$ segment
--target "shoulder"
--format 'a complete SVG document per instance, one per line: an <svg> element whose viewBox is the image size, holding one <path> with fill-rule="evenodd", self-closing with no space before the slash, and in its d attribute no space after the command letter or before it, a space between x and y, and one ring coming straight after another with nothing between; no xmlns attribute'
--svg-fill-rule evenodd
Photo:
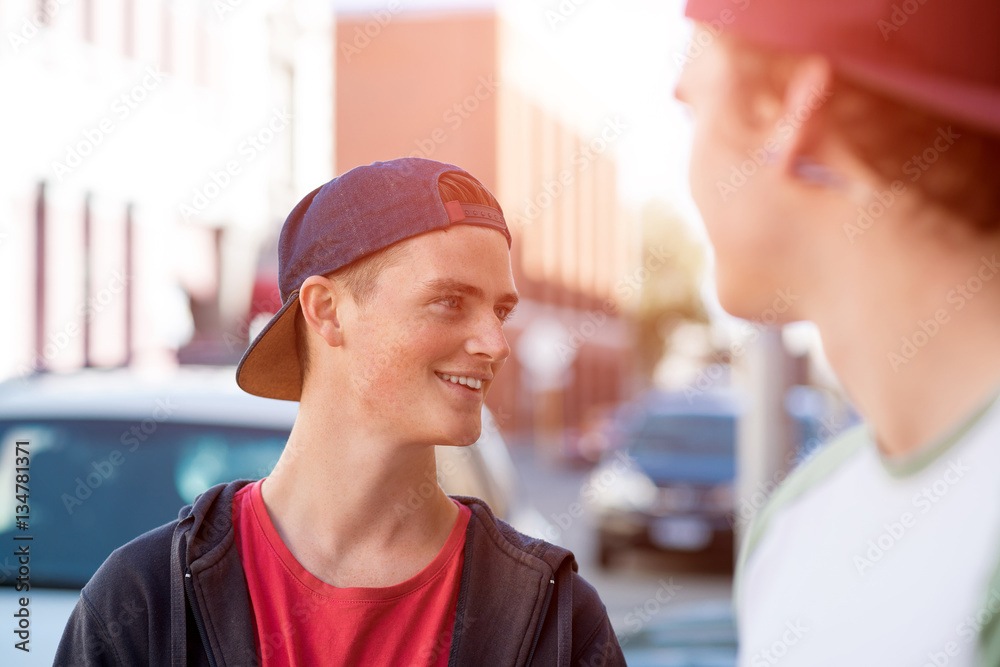
<svg viewBox="0 0 1000 667"><path fill-rule="evenodd" d="M241 481L213 487L197 497L193 504L181 508L177 519L144 533L112 552L83 589L82 596L94 612L103 617L115 617L120 611L123 599L152 608L163 607L165 611L169 609L171 579L189 562L214 546L231 526L232 498L236 491L246 483Z"/></svg>
<svg viewBox="0 0 1000 667"><path fill-rule="evenodd" d="M567 555L571 557L571 552L546 541L523 533L495 515L485 501L475 497L454 495L452 499L467 507L471 513L466 535L484 536L491 543L499 547L503 552L512 555L518 552L532 556L554 565L556 559L563 560Z"/></svg>
<svg viewBox="0 0 1000 667"><path fill-rule="evenodd" d="M149 648L148 628L169 626L172 540L179 521L175 520L139 536L111 553L83 589L78 607L83 617L77 620L90 628L91 641L120 655L147 655Z"/></svg>
<svg viewBox="0 0 1000 667"><path fill-rule="evenodd" d="M596 654L606 656L617 654L621 651L616 635L611 625L607 610L596 589L581 575L573 569L565 572L560 578L560 585L567 581L571 587L572 606L569 610L572 616L574 661L583 655ZM608 661L599 664L613 664ZM560 599L559 605L566 604Z"/></svg>
<svg viewBox="0 0 1000 667"><path fill-rule="evenodd" d="M580 653L596 651L600 653L620 651L603 603L598 592L578 571L578 564L572 551L543 539L524 534L494 515L486 503L476 498L456 496L456 500L468 506L472 512L470 523L476 522L483 537L479 538L496 547L492 554L477 561L477 565L487 566L505 555L515 564L515 569L534 579L540 574L545 575L543 584L552 584L552 601L560 616L567 614L572 621L573 650ZM476 529L470 526L470 535Z"/></svg>
<svg viewBox="0 0 1000 667"><path fill-rule="evenodd" d="M112 552L85 586L64 631L57 654L57 664L77 664L82 660L87 664L147 664L150 656L170 655L174 603L184 605L183 572L186 565L225 546L225 538L231 534L232 497L247 481L213 486L179 511L178 518L145 533Z"/></svg>
<svg viewBox="0 0 1000 667"><path fill-rule="evenodd" d="M92 602L101 600L118 598L125 595L134 597L136 593L152 588L156 588L158 579L164 584L168 581L172 538L179 520L174 520L136 538L112 552L83 589L83 594Z"/></svg>
<svg viewBox="0 0 1000 667"><path fill-rule="evenodd" d="M842 465L860 451L869 440L867 426L862 424L851 429L837 437L807 460L794 469L778 487L752 520L748 534L747 545L752 549L756 544L771 518L790 503L809 492L840 469Z"/></svg>
<svg viewBox="0 0 1000 667"><path fill-rule="evenodd" d="M55 661L58 665L139 664L149 659L151 642L157 641L150 634L150 628L170 627L170 557L172 538L177 520L146 533L113 551L85 586L62 634Z"/></svg>
<svg viewBox="0 0 1000 667"><path fill-rule="evenodd" d="M780 512L830 478L871 441L867 424L860 424L839 435L791 472L761 507L751 521L740 549L736 570L735 591L739 591L738 582L742 575L746 562L765 534L770 523Z"/></svg>

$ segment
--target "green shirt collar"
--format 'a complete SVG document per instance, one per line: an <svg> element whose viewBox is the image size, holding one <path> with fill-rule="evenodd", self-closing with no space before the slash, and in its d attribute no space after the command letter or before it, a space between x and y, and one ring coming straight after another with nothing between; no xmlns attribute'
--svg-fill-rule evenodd
<svg viewBox="0 0 1000 667"><path fill-rule="evenodd" d="M966 435L987 414L1000 398L1000 385L989 394L987 399L959 422L945 434L910 453L900 456L887 456L878 448L870 425L866 425L868 438L875 446L882 465L889 475L900 478L916 474L941 457Z"/></svg>

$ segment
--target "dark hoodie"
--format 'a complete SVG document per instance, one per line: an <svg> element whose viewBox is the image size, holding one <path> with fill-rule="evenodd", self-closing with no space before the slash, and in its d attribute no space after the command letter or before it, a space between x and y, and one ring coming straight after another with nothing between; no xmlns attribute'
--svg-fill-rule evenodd
<svg viewBox="0 0 1000 667"><path fill-rule="evenodd" d="M177 520L147 533L113 552L84 588L58 646L55 665L258 665L249 593L234 539L232 507L234 495L248 480L214 486L181 510ZM625 666L620 647L598 594L577 572L578 568L571 551L521 534L493 515L489 507L478 498L455 496L472 511L466 534L463 568L448 666ZM283 637L276 633L260 641L279 646Z"/></svg>

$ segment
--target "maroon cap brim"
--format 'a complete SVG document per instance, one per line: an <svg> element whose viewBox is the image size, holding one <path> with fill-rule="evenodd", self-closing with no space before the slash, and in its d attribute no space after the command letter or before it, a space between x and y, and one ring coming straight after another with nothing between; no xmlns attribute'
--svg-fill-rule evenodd
<svg viewBox="0 0 1000 667"><path fill-rule="evenodd" d="M300 400L302 379L297 349L295 323L299 302L299 293L296 289L286 302L254 339L244 354L237 368L236 377L237 383L244 391L261 397L295 401Z"/></svg>
<svg viewBox="0 0 1000 667"><path fill-rule="evenodd" d="M760 47L795 53L813 53L825 56L837 72L871 90L918 109L991 134L1000 134L1000 50L993 35L1000 7L989 3L953 5L945 3L920 4L915 11L899 14L898 2L867 0L805 3L795 0L747 3L743 8L729 0L688 0L685 11L688 17L709 25L714 33L728 32Z"/></svg>
<svg viewBox="0 0 1000 667"><path fill-rule="evenodd" d="M889 97L942 117L944 121L950 121L969 126L990 134L1000 134L1000 91L993 87L979 86L969 82L952 80L944 77L841 57L832 64L851 79Z"/></svg>

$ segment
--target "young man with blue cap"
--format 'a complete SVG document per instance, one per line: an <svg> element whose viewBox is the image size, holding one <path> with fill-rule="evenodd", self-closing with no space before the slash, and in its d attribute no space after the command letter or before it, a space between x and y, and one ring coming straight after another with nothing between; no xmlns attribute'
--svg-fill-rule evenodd
<svg viewBox="0 0 1000 667"><path fill-rule="evenodd" d="M572 552L516 532L476 497L449 497L439 488L414 509L411 492L436 475L434 446L469 446L479 439L483 399L510 352L502 327L518 300L509 264L511 238L498 203L478 181L456 166L408 157L356 168L307 195L286 219L279 242L279 279L283 306L251 344L237 370L238 385L256 395L300 402L298 416L281 458L267 479L218 485L204 493L173 522L115 551L85 588L58 650L57 663L244 665L625 665L598 593L578 575ZM116 612L124 599L139 600L148 618L111 632Z"/></svg>
<svg viewBox="0 0 1000 667"><path fill-rule="evenodd" d="M830 363L867 423L836 439L791 475L754 519L742 546L735 588L742 665L1000 666L1000 262L1000 5L992 0L753 0L689 0L686 13L698 22L676 95L691 107L695 121L690 184L715 250L719 301L733 315L757 319L780 289L797 295L782 321L813 320L819 328Z"/></svg>

